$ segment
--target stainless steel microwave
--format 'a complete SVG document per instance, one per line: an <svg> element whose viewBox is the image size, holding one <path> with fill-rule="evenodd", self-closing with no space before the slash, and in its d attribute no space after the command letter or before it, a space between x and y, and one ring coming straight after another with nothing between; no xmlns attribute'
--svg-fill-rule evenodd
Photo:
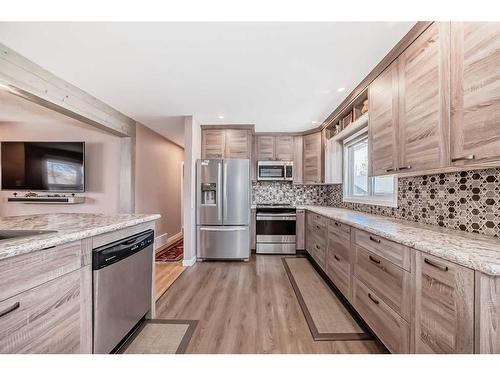
<svg viewBox="0 0 500 375"><path fill-rule="evenodd" d="M258 161L258 181L293 181L293 162L289 161Z"/></svg>

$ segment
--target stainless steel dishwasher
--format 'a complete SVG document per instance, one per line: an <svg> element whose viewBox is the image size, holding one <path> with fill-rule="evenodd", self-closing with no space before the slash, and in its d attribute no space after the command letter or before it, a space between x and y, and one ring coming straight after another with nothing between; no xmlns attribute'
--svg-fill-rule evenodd
<svg viewBox="0 0 500 375"><path fill-rule="evenodd" d="M153 247L154 237L154 230L149 230L94 249L92 265L93 271L93 353L109 354L145 315L151 308Z"/></svg>

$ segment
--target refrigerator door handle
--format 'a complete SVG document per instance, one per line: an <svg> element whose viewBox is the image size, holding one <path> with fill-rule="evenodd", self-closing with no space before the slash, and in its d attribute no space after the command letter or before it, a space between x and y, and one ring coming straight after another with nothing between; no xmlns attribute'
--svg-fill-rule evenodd
<svg viewBox="0 0 500 375"><path fill-rule="evenodd" d="M221 163L223 162L219 162L218 165L218 185L219 183L218 191L218 195L217 200L218 198L217 204L218 206L217 211L217 215L218 221L222 223L222 209L223 205L221 203L221 199L220 201L221 195L221 189L223 189L223 184L221 184L222 180L221 175Z"/></svg>
<svg viewBox="0 0 500 375"><path fill-rule="evenodd" d="M224 167L223 176L223 205L225 209L224 208L223 223L227 218L227 213L226 215L228 202L227 195L227 189L228 191L227 184L227 164L224 160L223 163Z"/></svg>
<svg viewBox="0 0 500 375"><path fill-rule="evenodd" d="M226 232L243 231L247 230L247 227L240 227L222 228L214 228L206 227L202 227L198 229L201 231L207 231L222 232Z"/></svg>

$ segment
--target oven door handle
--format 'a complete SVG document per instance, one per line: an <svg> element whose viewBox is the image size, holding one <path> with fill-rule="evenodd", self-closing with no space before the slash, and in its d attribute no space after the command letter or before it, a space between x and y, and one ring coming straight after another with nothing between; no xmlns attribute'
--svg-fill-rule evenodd
<svg viewBox="0 0 500 375"><path fill-rule="evenodd" d="M296 216L260 216L258 214L256 220L259 221L296 221Z"/></svg>
<svg viewBox="0 0 500 375"><path fill-rule="evenodd" d="M261 216L270 217L296 217L296 214L294 213L264 213L260 212L262 213L257 213L257 217Z"/></svg>

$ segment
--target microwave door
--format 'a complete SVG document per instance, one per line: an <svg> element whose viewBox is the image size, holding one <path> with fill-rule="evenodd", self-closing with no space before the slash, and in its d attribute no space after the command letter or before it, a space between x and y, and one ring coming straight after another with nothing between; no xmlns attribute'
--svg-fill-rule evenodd
<svg viewBox="0 0 500 375"><path fill-rule="evenodd" d="M223 196L222 166L223 168L222 160L211 159L209 160L198 160L196 173L197 173L196 183L197 195L197 223L201 225L222 225L223 203L222 194Z"/></svg>
<svg viewBox="0 0 500 375"><path fill-rule="evenodd" d="M259 179L264 180L283 180L285 175L284 165L260 165L259 168Z"/></svg>

